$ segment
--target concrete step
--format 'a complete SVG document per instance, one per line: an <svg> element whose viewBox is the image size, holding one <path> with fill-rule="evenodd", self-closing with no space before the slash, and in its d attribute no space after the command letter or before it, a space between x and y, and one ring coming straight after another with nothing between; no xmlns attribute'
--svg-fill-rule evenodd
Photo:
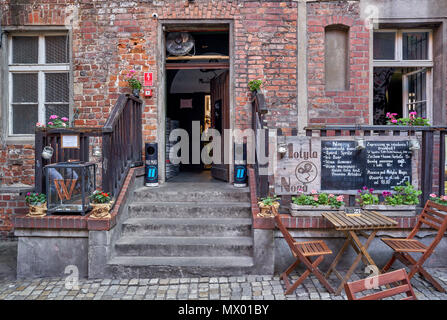
<svg viewBox="0 0 447 320"><path fill-rule="evenodd" d="M184 277L225 276L233 276L249 274L254 266L253 258L250 256L227 256L223 257L207 256L175 257L140 257L116 256L109 261L108 264L112 278L153 278L157 277L161 278Z"/></svg>
<svg viewBox="0 0 447 320"><path fill-rule="evenodd" d="M251 229L252 221L248 218L188 218L132 218L127 220L123 224L123 235L137 235L142 236L146 235L155 236L216 236L222 237L243 236L251 236Z"/></svg>
<svg viewBox="0 0 447 320"><path fill-rule="evenodd" d="M247 218L251 217L251 210L250 203L226 202L201 203L193 202L157 202L153 203L147 202L135 202L129 205L129 216L132 218L194 218L211 218L215 217L224 218Z"/></svg>
<svg viewBox="0 0 447 320"><path fill-rule="evenodd" d="M208 256L248 256L252 255L253 247L253 241L251 237L162 237L122 236L115 244L115 252L117 256L148 256L169 257Z"/></svg>
<svg viewBox="0 0 447 320"><path fill-rule="evenodd" d="M249 189L247 188L235 188L227 184L223 184L218 187L214 184L187 184L183 185L176 184L175 188L171 187L167 184L157 188L149 188L145 187L135 190L134 195L135 201L146 202L168 202L173 200L180 202L250 202Z"/></svg>

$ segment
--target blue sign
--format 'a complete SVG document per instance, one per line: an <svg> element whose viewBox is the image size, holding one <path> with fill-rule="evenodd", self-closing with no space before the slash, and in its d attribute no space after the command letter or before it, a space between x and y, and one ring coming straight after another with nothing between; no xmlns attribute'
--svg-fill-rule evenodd
<svg viewBox="0 0 447 320"><path fill-rule="evenodd" d="M158 180L158 170L157 166L147 166L147 178L149 181Z"/></svg>
<svg viewBox="0 0 447 320"><path fill-rule="evenodd" d="M245 182L247 175L247 171L245 166L239 165L241 166L235 166L235 180L239 182Z"/></svg>

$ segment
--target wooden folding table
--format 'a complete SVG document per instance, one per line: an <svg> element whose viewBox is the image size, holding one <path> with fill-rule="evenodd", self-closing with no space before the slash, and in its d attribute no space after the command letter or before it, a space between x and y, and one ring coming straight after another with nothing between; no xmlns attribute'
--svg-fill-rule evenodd
<svg viewBox="0 0 447 320"><path fill-rule="evenodd" d="M375 237L378 231L385 229L396 228L399 223L375 211L371 211L363 210L360 215L348 215L342 211L332 213L328 212L322 214L330 223L334 225L335 229L344 233L347 238L341 249L336 256L325 276L327 279L332 272L342 281L335 294L340 295L345 283L349 280L352 274L361 260L367 266L375 266L379 270L367 250L372 241ZM350 268L344 277L335 269L344 253L350 244L356 252L357 256ZM358 236L362 236L367 239L363 245ZM367 232L368 230L372 232L369 235Z"/></svg>

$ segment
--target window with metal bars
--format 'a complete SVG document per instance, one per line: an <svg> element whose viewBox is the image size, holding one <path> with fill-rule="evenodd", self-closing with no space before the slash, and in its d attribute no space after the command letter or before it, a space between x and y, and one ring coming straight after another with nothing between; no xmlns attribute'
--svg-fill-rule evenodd
<svg viewBox="0 0 447 320"><path fill-rule="evenodd" d="M50 115L56 115L69 118L70 84L69 41L68 34L64 33L32 34L30 33L12 34L9 39L9 135L28 135L33 134L37 122L48 124Z"/></svg>

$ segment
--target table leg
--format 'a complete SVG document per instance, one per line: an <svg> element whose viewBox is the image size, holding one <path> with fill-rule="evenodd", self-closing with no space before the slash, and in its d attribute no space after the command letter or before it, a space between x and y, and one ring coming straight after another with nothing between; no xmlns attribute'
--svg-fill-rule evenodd
<svg viewBox="0 0 447 320"><path fill-rule="evenodd" d="M346 274L342 282L336 291L335 295L340 295L344 287L344 285L350 278L353 272L354 272L364 253L374 238L377 232L375 229L370 235L365 244L363 246L359 239L355 234L353 231L349 231L350 237L348 236L349 241L353 247L356 246L362 251L358 254L350 268ZM359 242L360 243L356 243L356 238ZM353 233L356 237L352 237Z"/></svg>
<svg viewBox="0 0 447 320"><path fill-rule="evenodd" d="M342 247L333 261L330 266L325 276L326 280L328 278L339 262L339 261L343 255L343 254L347 249L349 245L350 241L349 239L350 238L346 239Z"/></svg>

